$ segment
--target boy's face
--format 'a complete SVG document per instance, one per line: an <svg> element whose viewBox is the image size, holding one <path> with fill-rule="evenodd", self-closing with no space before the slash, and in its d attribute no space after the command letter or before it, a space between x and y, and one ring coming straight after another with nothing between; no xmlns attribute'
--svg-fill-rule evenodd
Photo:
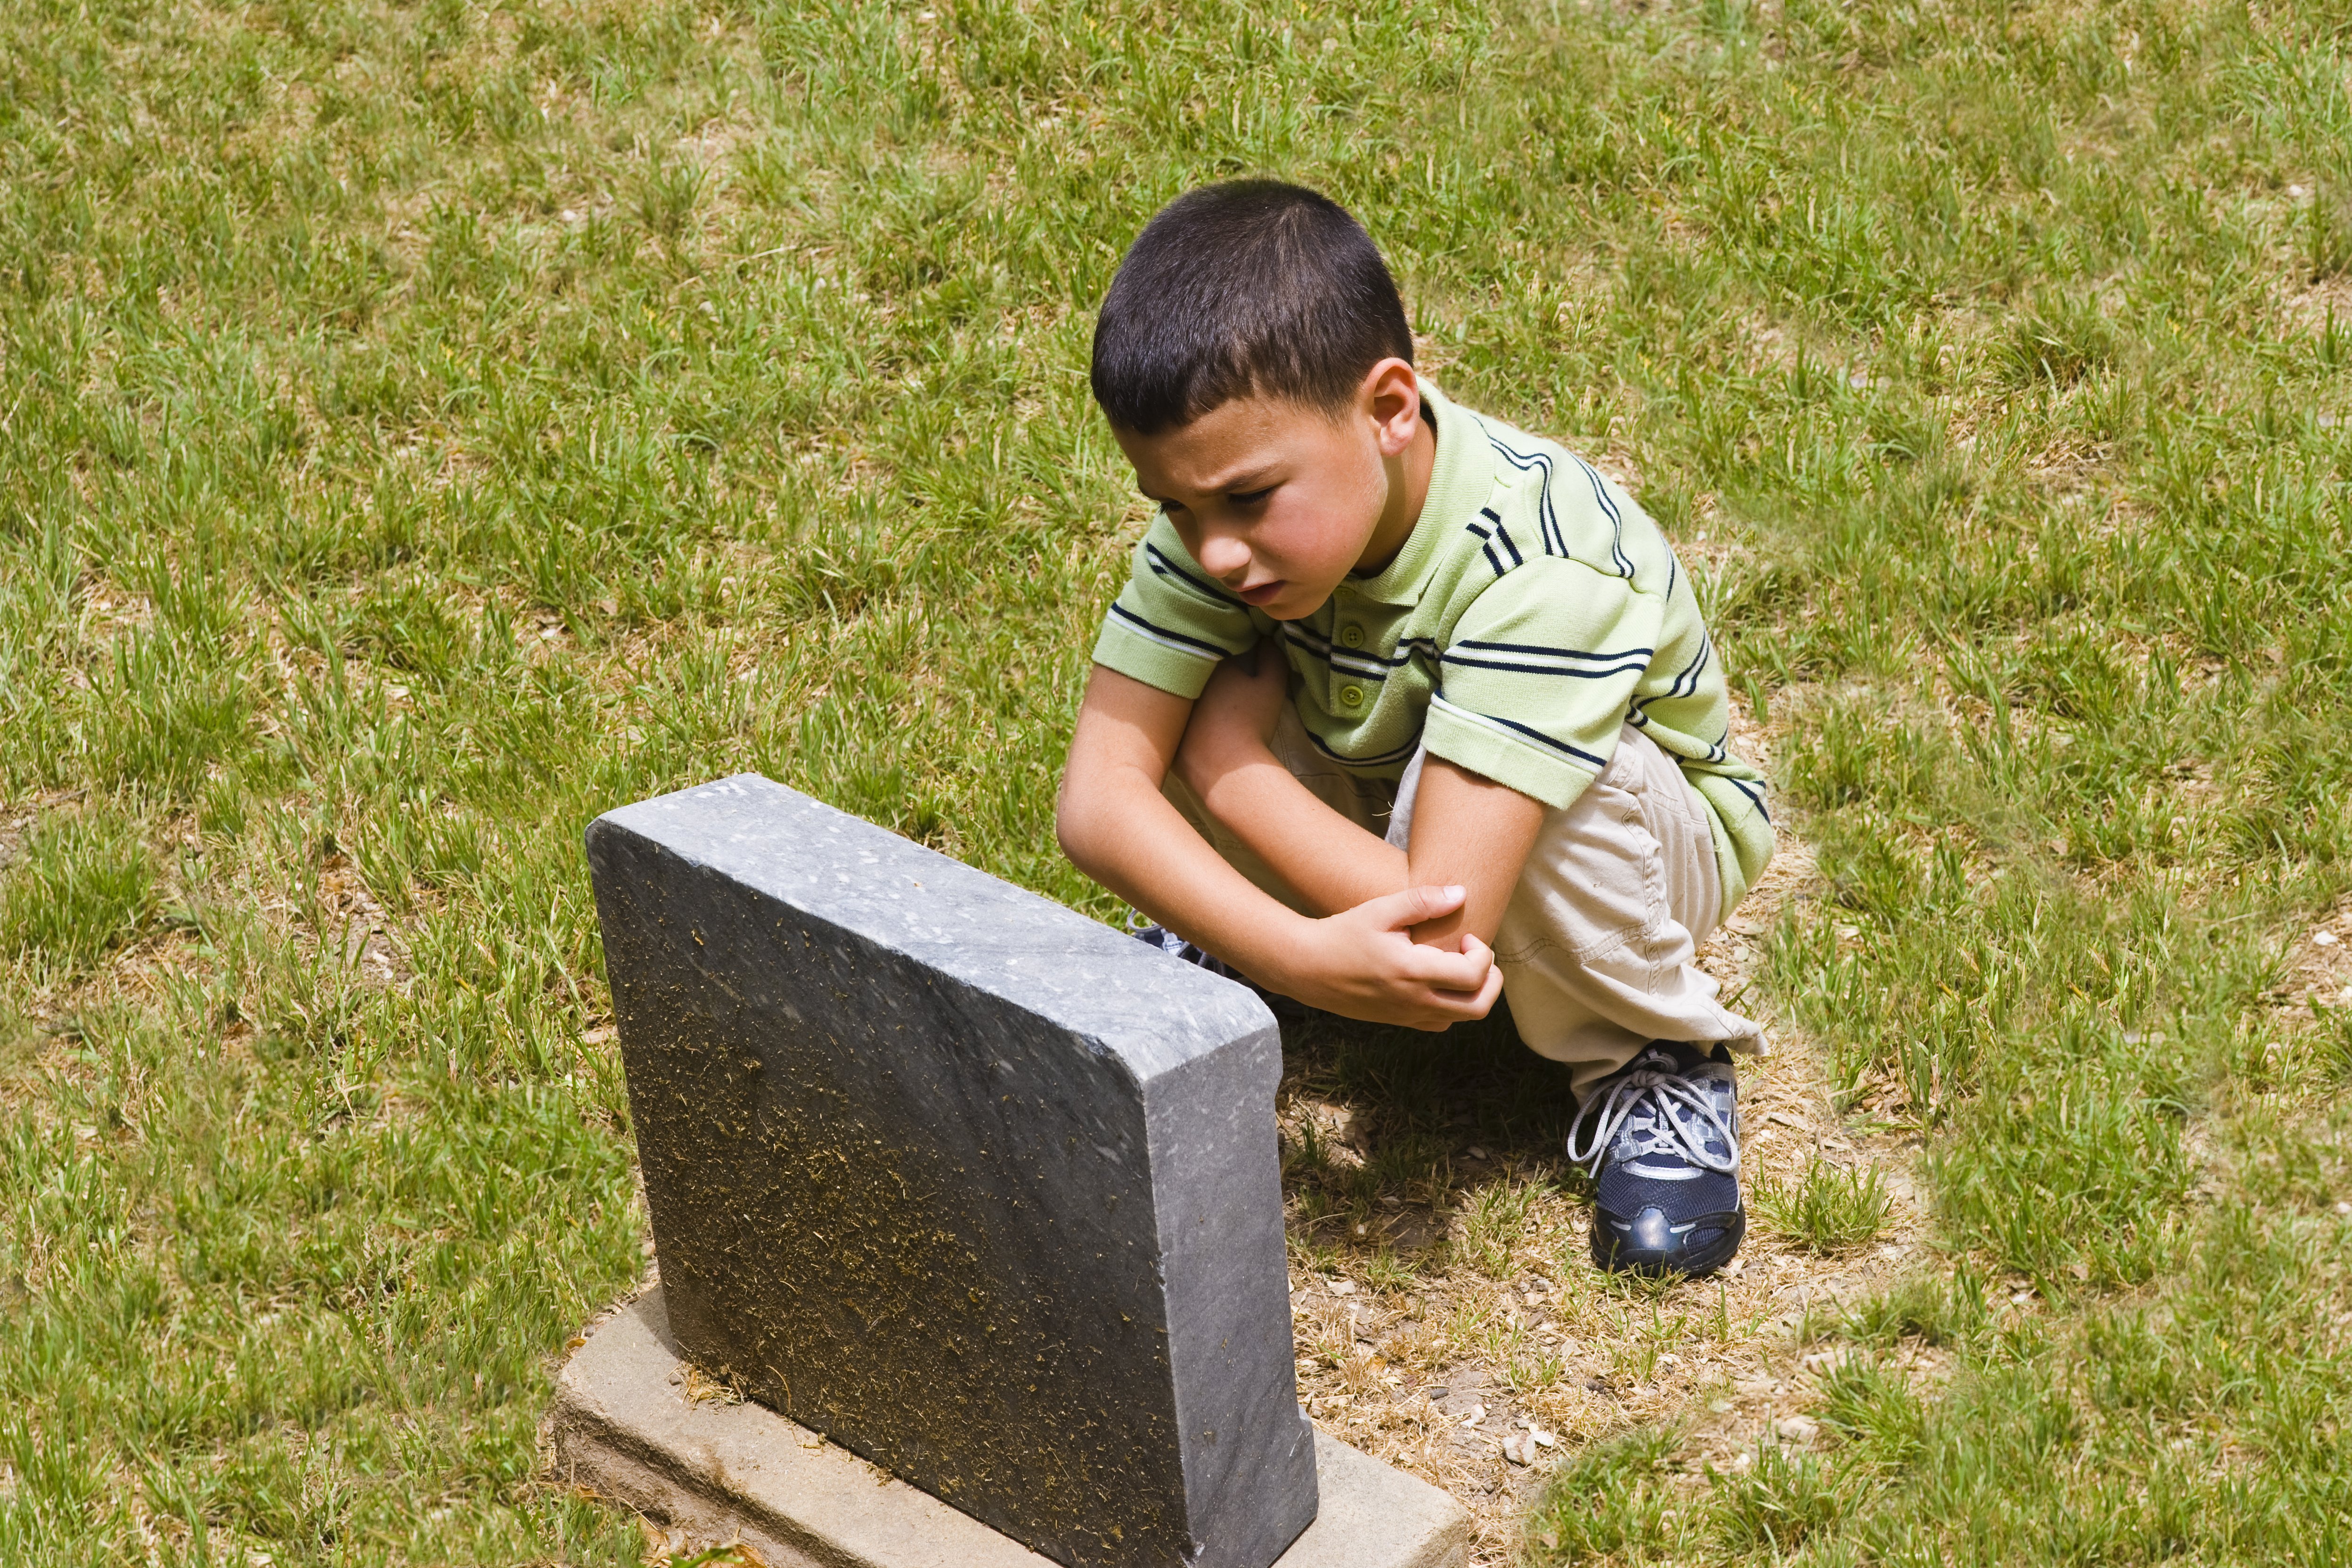
<svg viewBox="0 0 2352 1568"><path fill-rule="evenodd" d="M1223 403L1185 426L1149 436L1114 429L1145 496L1160 504L1192 557L1233 594L1279 621L1313 614L1351 570L1378 570L1400 549L1417 514L1428 475L1425 462L1412 486L1403 460L1423 431L1417 384L1403 360L1388 360L1369 374L1360 398L1338 414L1284 399L1247 397Z"/></svg>

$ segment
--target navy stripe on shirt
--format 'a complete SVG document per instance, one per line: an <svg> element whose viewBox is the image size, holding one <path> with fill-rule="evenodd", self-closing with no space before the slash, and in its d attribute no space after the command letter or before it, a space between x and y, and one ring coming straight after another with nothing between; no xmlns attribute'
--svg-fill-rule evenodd
<svg viewBox="0 0 2352 1568"><path fill-rule="evenodd" d="M1383 766L1410 758L1422 743L1418 736L1402 747L1388 752L1368 757L1353 757L1336 750L1313 732L1312 729L1307 729L1307 737L1317 749L1337 761L1361 767Z"/></svg>
<svg viewBox="0 0 2352 1568"><path fill-rule="evenodd" d="M1618 666L1589 668L1565 668L1469 658L1449 652L1444 656L1444 662L1456 667L1489 669L1508 672L1591 679L1605 679L1628 674L1639 674L1647 668L1646 661L1639 661Z"/></svg>
<svg viewBox="0 0 2352 1568"><path fill-rule="evenodd" d="M1231 652L1220 646L1157 625L1114 602L1110 606L1112 613L1143 629L1153 636L1199 650L1206 657L1220 660L1233 656Z"/></svg>
<svg viewBox="0 0 2352 1568"><path fill-rule="evenodd" d="M1726 780L1747 796L1768 824L1771 821L1766 807L1762 790L1753 786L1747 782L1736 779Z"/></svg>
<svg viewBox="0 0 2352 1568"><path fill-rule="evenodd" d="M1475 715L1481 719L1519 731L1549 747L1560 752L1590 765L1597 771L1607 768L1607 761L1527 725L1496 715L1480 712Z"/></svg>
<svg viewBox="0 0 2352 1568"><path fill-rule="evenodd" d="M1654 656L1654 648L1645 647L1604 653L1579 649L1465 638L1456 640L1454 647L1491 651L1549 656L1598 662L1640 658L1645 660Z"/></svg>
<svg viewBox="0 0 2352 1568"><path fill-rule="evenodd" d="M1408 658L1387 658L1374 652L1360 652L1333 647L1328 640L1301 630L1294 624L1285 624L1283 630L1285 640L1298 647L1303 653L1350 676L1371 680L1384 681L1390 669L1400 667L1410 661Z"/></svg>
<svg viewBox="0 0 2352 1568"><path fill-rule="evenodd" d="M1607 495L1605 485L1599 472L1580 458L1573 458L1587 478L1596 500L1612 523L1612 554L1619 567L1621 575L1630 582L1634 576L1634 567L1622 549L1622 518L1611 498Z"/></svg>
<svg viewBox="0 0 2352 1568"><path fill-rule="evenodd" d="M1542 481L1538 493L1539 535L1545 553L1564 558L1570 556L1551 500L1552 465L1549 456L1541 453L1527 454L1517 452L1494 437L1490 429L1487 433L1490 445L1508 461L1523 470L1532 469L1541 474Z"/></svg>
<svg viewBox="0 0 2352 1568"><path fill-rule="evenodd" d="M1383 655L1372 648L1350 649L1334 646L1330 639L1310 630L1302 622L1286 622L1281 625L1285 638L1327 660L1352 659L1393 669L1408 664L1415 653L1423 653L1434 658L1440 651L1433 639L1424 637L1401 639L1395 655Z"/></svg>

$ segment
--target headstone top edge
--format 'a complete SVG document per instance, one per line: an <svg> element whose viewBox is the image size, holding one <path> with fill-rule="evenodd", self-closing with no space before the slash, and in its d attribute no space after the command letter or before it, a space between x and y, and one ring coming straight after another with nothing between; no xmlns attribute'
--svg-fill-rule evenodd
<svg viewBox="0 0 2352 1568"><path fill-rule="evenodd" d="M1279 1034L1271 1012L1248 988L1156 952L1102 922L756 773L742 773L614 808L593 818L583 836L592 852L604 833L624 833L652 843L867 940L909 952L961 981L1028 1008L1067 1030L1097 1040L1148 1077L1249 1037ZM1055 939L1042 952L1014 935L1024 930ZM787 867L779 851L796 852L802 870Z"/></svg>

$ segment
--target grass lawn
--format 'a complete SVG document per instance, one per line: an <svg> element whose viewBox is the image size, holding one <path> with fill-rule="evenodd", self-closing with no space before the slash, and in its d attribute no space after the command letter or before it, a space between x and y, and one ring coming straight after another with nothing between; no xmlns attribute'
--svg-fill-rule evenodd
<svg viewBox="0 0 2352 1568"><path fill-rule="evenodd" d="M1784 825L1780 878L1715 952L1786 1047L1751 1079L1763 1176L1751 1268L1726 1282L1635 1291L1591 1275L1549 1100L1493 1041L1302 1036L1286 1118L1305 1377L1319 1421L1453 1484L1479 1509L1482 1563L2340 1563L2352 1557L2352 36L2331 5L1958 0L1025 5L1007 1L13 3L0 24L0 1562L97 1563L636 1563L639 1529L545 1479L535 1433L567 1337L645 1272L645 1229L578 832L607 805L755 768L1095 914L1118 913L1055 851L1050 801L1094 626L1145 513L1083 389L1091 310L1132 232L1191 183L1264 170L1323 185L1362 216L1398 269L1434 378L1471 405L1570 440L1638 490L1698 577ZM1561 1441L1519 1470L1428 1392L1464 1369Z"/></svg>

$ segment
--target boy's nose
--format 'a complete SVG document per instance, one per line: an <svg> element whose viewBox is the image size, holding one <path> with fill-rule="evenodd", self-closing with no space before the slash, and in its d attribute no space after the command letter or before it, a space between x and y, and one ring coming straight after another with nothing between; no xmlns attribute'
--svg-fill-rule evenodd
<svg viewBox="0 0 2352 1568"><path fill-rule="evenodd" d="M1245 575L1250 563L1250 553L1246 545L1234 537L1212 535L1202 541L1198 559L1202 569L1222 580L1234 581Z"/></svg>

